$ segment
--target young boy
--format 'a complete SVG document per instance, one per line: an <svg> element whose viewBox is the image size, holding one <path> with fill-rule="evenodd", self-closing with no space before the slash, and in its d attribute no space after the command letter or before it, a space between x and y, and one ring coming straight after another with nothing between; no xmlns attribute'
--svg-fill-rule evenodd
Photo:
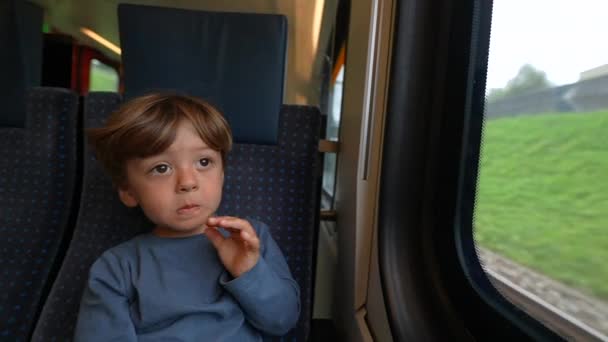
<svg viewBox="0 0 608 342"><path fill-rule="evenodd" d="M141 235L108 250L92 265L80 309L75 335L75 341L257 341L268 335L282 335L295 326L299 315L299 287L292 277L283 255L263 223L228 216L214 217L221 200L226 154L231 149L232 139L228 124L216 109L199 99L178 95L152 94L129 101L111 115L105 127L89 130L89 138L99 160L110 175L122 202L129 207L139 206L155 226L151 233Z"/></svg>

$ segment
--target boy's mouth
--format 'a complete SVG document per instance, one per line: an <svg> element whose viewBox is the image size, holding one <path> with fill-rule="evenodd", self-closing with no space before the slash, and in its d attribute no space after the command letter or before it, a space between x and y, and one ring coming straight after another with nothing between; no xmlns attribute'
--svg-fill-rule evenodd
<svg viewBox="0 0 608 342"><path fill-rule="evenodd" d="M190 214L196 212L201 207L198 205L193 204L189 204L179 208L177 212L180 214Z"/></svg>

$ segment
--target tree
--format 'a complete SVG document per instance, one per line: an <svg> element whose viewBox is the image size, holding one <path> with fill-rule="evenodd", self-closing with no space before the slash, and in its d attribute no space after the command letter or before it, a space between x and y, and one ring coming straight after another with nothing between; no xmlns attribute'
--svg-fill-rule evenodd
<svg viewBox="0 0 608 342"><path fill-rule="evenodd" d="M508 82L504 88L495 88L490 90L487 97L488 102L493 102L500 99L508 97L522 94L537 90L548 88L554 86L547 78L546 73L536 68L529 64L524 64L519 70L516 76Z"/></svg>

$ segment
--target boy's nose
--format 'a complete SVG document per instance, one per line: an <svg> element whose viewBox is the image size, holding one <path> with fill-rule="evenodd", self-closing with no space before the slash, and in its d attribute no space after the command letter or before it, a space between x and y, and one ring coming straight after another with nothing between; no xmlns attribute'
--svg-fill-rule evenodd
<svg viewBox="0 0 608 342"><path fill-rule="evenodd" d="M197 180L195 176L191 171L184 170L180 172L179 171L179 176L177 186L177 191L180 192L189 192L194 191L198 189L198 185Z"/></svg>
<svg viewBox="0 0 608 342"><path fill-rule="evenodd" d="M179 192L190 192L198 189L198 186L195 184L180 184L179 188Z"/></svg>

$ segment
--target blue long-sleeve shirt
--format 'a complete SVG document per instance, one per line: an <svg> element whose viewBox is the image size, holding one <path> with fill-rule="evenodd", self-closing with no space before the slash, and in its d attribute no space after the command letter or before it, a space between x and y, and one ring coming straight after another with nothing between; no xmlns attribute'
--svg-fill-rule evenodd
<svg viewBox="0 0 608 342"><path fill-rule="evenodd" d="M212 244L203 234L182 238L163 238L148 234L138 236L105 252L91 267L88 282L82 300L75 335L75 341L238 341L260 341L266 335L282 335L297 324L300 309L299 287L292 277L283 255L263 223L250 220L261 241L261 251L259 260L253 268L234 280L222 265Z"/></svg>

